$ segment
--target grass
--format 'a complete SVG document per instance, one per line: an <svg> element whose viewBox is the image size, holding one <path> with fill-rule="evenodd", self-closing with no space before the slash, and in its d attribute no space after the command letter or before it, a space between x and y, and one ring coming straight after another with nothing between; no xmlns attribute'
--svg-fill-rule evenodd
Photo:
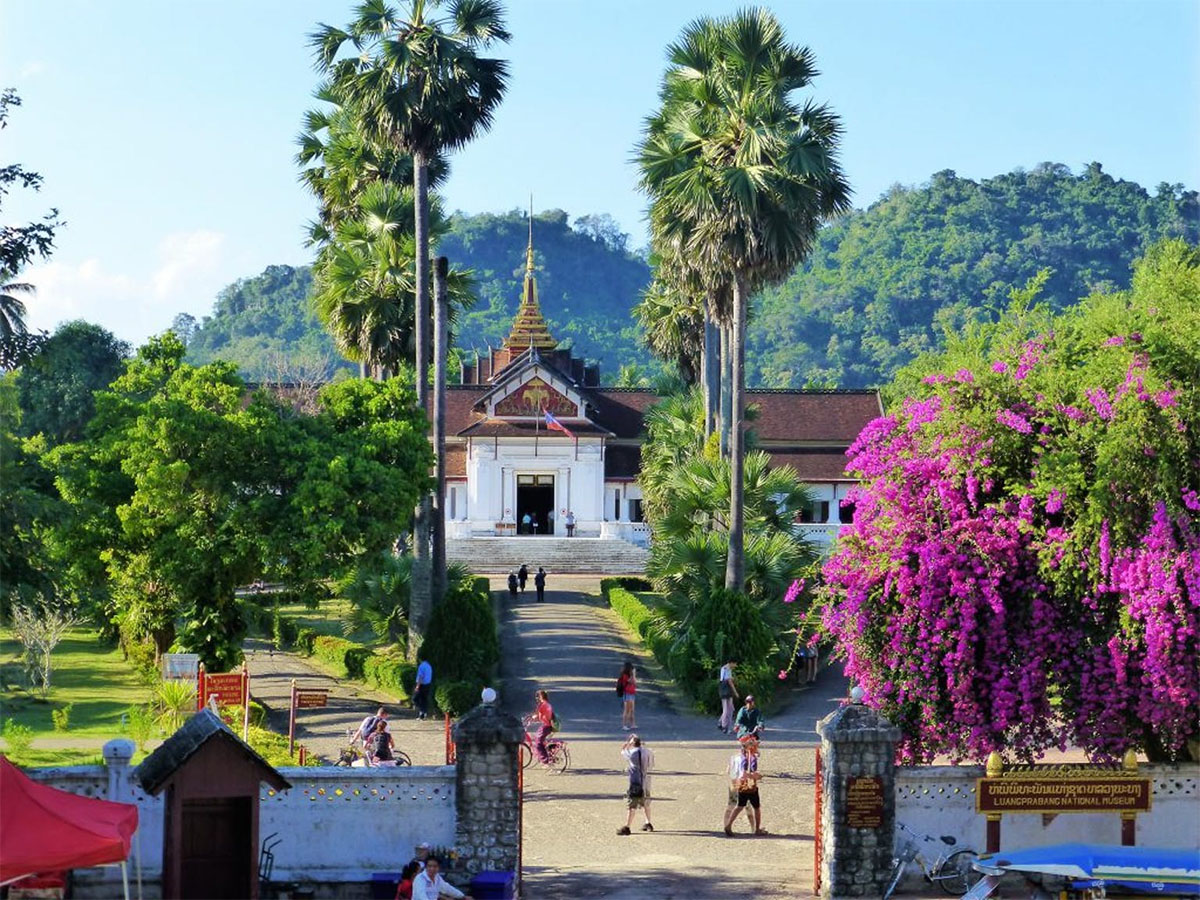
<svg viewBox="0 0 1200 900"><path fill-rule="evenodd" d="M342 637L369 646L375 646L379 641L370 627L361 628L347 635L343 629L343 622L349 619L352 609L352 603L344 598L336 597L321 600L316 608L311 608L302 603L288 603L279 605L279 614L293 620L299 628L310 628L321 634Z"/></svg>
<svg viewBox="0 0 1200 900"><path fill-rule="evenodd" d="M0 716L32 728L36 737L96 737L102 741L121 734L121 717L130 705L149 703L152 691L139 678L119 649L102 646L94 632L84 629L70 631L52 654L53 668L49 698L43 701L37 694L21 690L7 690L0 694ZM8 630L0 630L0 663L18 662L22 653L20 645ZM51 712L71 704L69 731L55 734Z"/></svg>

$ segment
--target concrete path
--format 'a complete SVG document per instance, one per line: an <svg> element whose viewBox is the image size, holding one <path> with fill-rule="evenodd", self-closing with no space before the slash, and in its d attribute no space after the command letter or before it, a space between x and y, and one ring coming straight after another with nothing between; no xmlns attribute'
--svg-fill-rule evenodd
<svg viewBox="0 0 1200 900"><path fill-rule="evenodd" d="M383 705L389 710L390 727L396 746L410 756L414 765L442 765L445 761L444 725L441 719L417 720L413 709L400 706L395 698L355 682L334 677L309 658L292 653L273 653L266 641L250 640L245 643L247 664L250 671L252 696L267 707L272 730L287 735L291 681L295 678L299 689L329 691L327 707L297 711L296 741L306 746L308 751L335 762L346 743L346 729L359 726L364 717Z"/></svg>
<svg viewBox="0 0 1200 900"><path fill-rule="evenodd" d="M653 675L658 668L634 643L619 618L596 597L580 592L597 590L595 579L552 577L546 604L536 604L532 589L505 613L502 630L504 703L516 715L529 711L536 686L548 690L571 749L572 769L555 775L535 765L526 770L524 859L525 895L532 898L672 898L783 897L810 893L812 888L815 722L834 707L846 686L833 672L822 673L818 689L796 693L786 711L768 718L763 754L763 820L770 836L751 837L744 814L735 825L736 838L724 837L721 822L727 794L726 765L737 746L717 730L714 718L679 709ZM638 662L637 731L655 752L651 810L655 833L642 833L640 813L631 836L615 835L625 819L623 762L618 752L624 740L614 682L626 657Z"/></svg>

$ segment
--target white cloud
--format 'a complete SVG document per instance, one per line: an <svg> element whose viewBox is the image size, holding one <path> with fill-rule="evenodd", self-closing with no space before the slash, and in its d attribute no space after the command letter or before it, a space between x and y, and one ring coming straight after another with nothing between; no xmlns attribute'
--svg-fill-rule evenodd
<svg viewBox="0 0 1200 900"><path fill-rule="evenodd" d="M208 311L218 290L232 278L221 267L225 235L208 229L167 235L159 242L155 268L139 275L108 271L102 259L90 258L74 264L59 260L32 267L21 274L21 279L34 285L37 292L26 300L29 328L52 330L61 322L79 317L103 325L119 337L137 344L152 334L165 330L176 313L185 310L198 315Z"/></svg>
<svg viewBox="0 0 1200 900"><path fill-rule="evenodd" d="M18 72L18 80L23 81L27 80L42 74L47 71L49 67L44 61L34 60L23 65Z"/></svg>

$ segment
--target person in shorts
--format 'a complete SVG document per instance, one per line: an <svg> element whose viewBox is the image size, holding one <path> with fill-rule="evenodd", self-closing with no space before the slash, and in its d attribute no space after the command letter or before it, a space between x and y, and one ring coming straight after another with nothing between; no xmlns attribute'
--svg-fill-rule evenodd
<svg viewBox="0 0 1200 900"><path fill-rule="evenodd" d="M649 748L645 746L638 735L630 734L620 751L626 763L628 780L625 796L627 811L627 820L625 825L617 830L617 835L630 835L636 809L641 809L644 820L642 831L647 832L655 831L650 819L649 805L651 797L650 793L649 778L653 765L653 755Z"/></svg>
<svg viewBox="0 0 1200 900"><path fill-rule="evenodd" d="M728 768L729 784L729 800L724 817L724 832L726 836L733 836L732 825L743 809L747 809L747 816L751 825L753 834L760 835L768 834L762 826L761 803L759 793L759 782L761 777L758 767L758 742L748 737L742 740L739 752L731 757Z"/></svg>

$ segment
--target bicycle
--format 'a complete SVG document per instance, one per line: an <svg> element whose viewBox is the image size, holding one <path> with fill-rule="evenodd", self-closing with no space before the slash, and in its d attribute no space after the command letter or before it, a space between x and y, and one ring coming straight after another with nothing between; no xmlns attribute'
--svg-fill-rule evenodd
<svg viewBox="0 0 1200 900"><path fill-rule="evenodd" d="M977 883L983 875L971 865L979 858L974 850L967 848L958 849L946 854L946 849L957 844L955 837L944 835L937 838L914 831L897 820L896 852L892 874L887 887L883 894L883 900L889 900L902 877L909 863L916 862L920 867L927 882L938 885L949 895L961 896ZM925 843L933 843L937 858L931 863L923 849Z"/></svg>
<svg viewBox="0 0 1200 900"><path fill-rule="evenodd" d="M570 764L570 754L567 742L559 738L547 737L545 744L547 757L544 762L538 761L546 768L560 774L566 772ZM534 738L529 731L529 726L536 723L540 726L540 722L533 716L529 715L522 720L526 729L523 742L520 748L521 762L522 768L528 768L536 757Z"/></svg>
<svg viewBox="0 0 1200 900"><path fill-rule="evenodd" d="M349 743L341 750L338 760L333 765L340 767L363 767L408 766L412 765L411 759L406 752L396 749L392 750L393 760L373 764L367 761L365 754L354 742L357 729L353 728L347 730L347 739Z"/></svg>

